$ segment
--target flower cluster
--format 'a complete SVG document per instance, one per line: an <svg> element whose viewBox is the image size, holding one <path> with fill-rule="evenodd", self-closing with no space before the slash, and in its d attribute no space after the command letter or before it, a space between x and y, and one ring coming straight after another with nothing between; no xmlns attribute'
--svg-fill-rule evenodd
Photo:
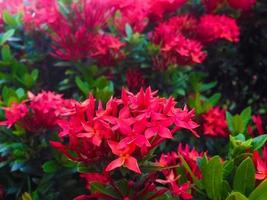
<svg viewBox="0 0 267 200"><path fill-rule="evenodd" d="M259 152L257 151L253 153L253 158L256 169L256 179L258 180L262 180L267 179L267 147L265 146L264 150L263 148L263 153L262 157L261 157Z"/></svg>
<svg viewBox="0 0 267 200"><path fill-rule="evenodd" d="M237 42L239 39L239 29L234 19L227 17L223 15L204 15L198 19L192 16L188 15L183 15L181 16L176 16L171 18L166 22L160 23L153 33L152 37L152 41L156 44L161 45L161 54L163 57L164 63L169 64L189 64L202 63L206 57L206 53L203 48L206 43L218 41L216 40L221 39L225 39L231 42Z"/></svg>
<svg viewBox="0 0 267 200"><path fill-rule="evenodd" d="M229 134L228 127L226 120L226 111L218 107L215 107L211 109L206 113L202 115L203 121L203 130L205 135L216 137L218 136L221 137L228 137Z"/></svg>
<svg viewBox="0 0 267 200"><path fill-rule="evenodd" d="M24 14L23 19L26 30L32 30L36 29L42 32L52 40L51 46L53 50L52 55L67 61L74 61L92 59L101 66L115 66L127 57L127 53L124 48L127 44L124 39L126 32L127 26L131 27L132 32L137 32L146 35L152 35L148 41L160 46L160 54L155 56L151 60L158 60L153 65L166 65L177 64L184 65L202 63L205 59L207 54L204 48L207 43L214 42L220 39L225 39L231 42L238 42L239 38L239 29L234 19L223 15L205 15L198 17L188 14L177 16L176 11L186 4L187 0L140 0L136 1L130 0L80 0L71 2L65 5L63 11L56 0L48 1L35 0L37 1L30 1L24 5L20 0L21 9ZM207 6L214 8L217 1Z"/></svg>
<svg viewBox="0 0 267 200"><path fill-rule="evenodd" d="M63 99L61 95L51 92L42 92L37 95L35 95L29 92L28 95L28 99L20 103L13 103L10 107L4 108L5 112L6 120L1 122L0 121L0 125L5 126L9 128L16 124L20 125L27 130L31 132L38 132L39 129L46 128L46 129L55 127L57 120L61 118L65 112L73 106L71 100L67 100Z"/></svg>
<svg viewBox="0 0 267 200"><path fill-rule="evenodd" d="M198 126L192 119L194 113L185 109L176 108L173 98L166 99L155 96L157 92L152 92L150 88L144 90L142 89L135 95L125 90L122 91L121 99L111 98L103 109L101 101L96 106L96 101L92 96L84 102L76 104L73 110L67 114L70 116L65 120L60 120L58 124L61 128L59 135L62 139L68 138L68 143L66 146L61 142L50 142L53 146L68 156L70 159L89 163L100 161L104 157L109 161L116 158L106 166L105 171L110 171L119 167L124 166L137 173L141 173L138 163L136 158L143 158L152 149L156 147L163 141L167 139L171 139L177 130L184 128L196 133L192 130ZM73 151L78 156L74 157L68 152Z"/></svg>
<svg viewBox="0 0 267 200"><path fill-rule="evenodd" d="M196 177L201 178L202 175L200 170L197 164L197 158L203 157L204 153L199 153L193 148L191 151L189 145L185 145L185 147L184 148L182 144L179 144L177 151L178 152L173 152L166 154L162 154L157 164L162 167L181 166L183 166L183 161L184 163L185 161L192 171L192 172ZM180 186L178 184L178 180L180 176L177 172L177 171L171 168L171 169L162 170L162 172L167 180L157 179L156 181L162 184L168 184L170 187L173 194L180 197L185 200L189 199L193 199L190 193L189 192L190 186L190 182L187 182ZM188 181L192 177L188 174L186 174Z"/></svg>

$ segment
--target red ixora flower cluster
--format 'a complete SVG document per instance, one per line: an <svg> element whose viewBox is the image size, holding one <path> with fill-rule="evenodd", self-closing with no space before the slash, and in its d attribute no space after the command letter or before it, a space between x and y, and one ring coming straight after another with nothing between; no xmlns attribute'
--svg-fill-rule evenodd
<svg viewBox="0 0 267 200"><path fill-rule="evenodd" d="M168 167L175 166L175 168L173 169L167 169L162 171L166 179L166 180L159 179L155 180L159 183L164 184L168 184L170 187L172 194L179 196L183 199L185 200L192 199L192 196L189 191L190 191L190 182L183 183L180 187L178 184L178 180L180 176L175 169L178 165L181 166L183 162L186 162L189 166L193 173L195 177L201 178L202 175L200 170L197 164L197 158L202 157L203 157L204 153L199 153L193 148L191 151L189 145L185 145L184 148L182 144L179 144L177 151L178 152L173 152L166 154L162 154L157 164L162 167ZM190 175L186 174L187 178L190 180L192 179Z"/></svg>
<svg viewBox="0 0 267 200"><path fill-rule="evenodd" d="M259 152L257 151L256 150L253 154L253 159L256 169L256 175L255 175L257 180L262 180L267 179L267 147L265 146L262 153L262 157L261 157Z"/></svg>
<svg viewBox="0 0 267 200"><path fill-rule="evenodd" d="M203 130L205 135L216 137L218 136L221 137L228 137L229 134L228 127L226 119L226 111L218 107L215 107L211 109L206 113L202 115L203 123Z"/></svg>
<svg viewBox="0 0 267 200"><path fill-rule="evenodd" d="M5 126L9 128L16 124L21 126L27 130L34 133L43 128L52 128L56 126L56 121L62 117L62 113L65 113L68 109L72 107L72 101L63 99L61 95L51 92L42 92L37 95L35 95L29 92L28 95L28 99L20 103L14 103L9 107L3 108L5 111L6 120L1 122L0 121L0 125Z"/></svg>
<svg viewBox="0 0 267 200"><path fill-rule="evenodd" d="M214 42L220 39L225 39L231 42L238 42L240 32L235 20L233 18L222 15L204 15L198 19L190 15L183 15L170 18L167 22L163 22L158 25L152 35L151 40L156 44L161 46L160 54L163 58L163 62L167 65L174 64L191 64L202 63L205 59L207 55L203 48L205 44L209 43Z"/></svg>
<svg viewBox="0 0 267 200"><path fill-rule="evenodd" d="M124 58L123 54L121 50L124 44L120 40L120 39L111 34L105 33L101 30L106 28L107 22L114 12L115 8L111 1L105 0L85 0L83 1L73 2L70 8L70 16L66 17L56 9L57 22L48 24L48 27L53 31L50 35L53 41L54 55L65 60L77 60L89 58L94 59L101 65L107 66L114 65L115 61Z"/></svg>
<svg viewBox="0 0 267 200"><path fill-rule="evenodd" d="M142 158L149 153L150 150L156 147L164 140L173 138L173 135L179 130L183 128L192 131L195 135L196 133L192 130L198 126L192 119L194 115L193 111L189 112L186 108L182 109L175 107L176 103L171 96L169 99L157 97L156 92L152 92L150 88L146 88L145 92L142 88L136 95L125 90L122 90L121 98L111 98L104 108L100 102L96 106L96 101L92 96L82 103L77 103L71 112L67 112L68 119L59 121L58 124L61 128L59 135L60 138L65 139L60 142L51 142L52 145L72 160L98 164L104 156L106 161L112 161L104 168L107 172L119 167L124 166L137 173L141 173L137 160ZM75 156L69 152L75 152ZM67 140L67 144L63 143Z"/></svg>
<svg viewBox="0 0 267 200"><path fill-rule="evenodd" d="M202 2L205 6L208 12L212 12L216 10L219 7L226 3L227 4L231 7L235 9L243 11L247 11L251 10L256 3L256 0L222 0L202 0Z"/></svg>

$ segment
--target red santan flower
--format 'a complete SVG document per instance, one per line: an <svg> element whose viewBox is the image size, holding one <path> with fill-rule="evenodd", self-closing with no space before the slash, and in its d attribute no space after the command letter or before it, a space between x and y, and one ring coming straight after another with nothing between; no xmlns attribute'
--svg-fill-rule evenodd
<svg viewBox="0 0 267 200"><path fill-rule="evenodd" d="M186 144L184 149L182 144L179 144L177 152L173 152L161 155L160 160L156 163L161 167L166 167L177 166L177 165L181 166L184 161L188 164L193 174L199 178L201 178L202 175L200 170L197 164L197 158L199 157L203 157L204 153L199 153L194 149L190 150L190 147ZM192 199L192 196L189 191L190 187L190 182L185 183L180 186L178 183L179 177L176 170L170 169L164 169L166 170L162 170L163 175L165 176L166 180L161 179L157 179L156 181L162 184L168 184L172 193L173 194L178 196L185 200L190 199ZM189 181L192 178L188 175Z"/></svg>
<svg viewBox="0 0 267 200"><path fill-rule="evenodd" d="M205 135L207 135L215 137L219 136L220 137L228 137L229 134L228 130L228 126L226 120L226 115L225 110L219 108L219 107L215 107L211 109L206 113L207 114L202 115L203 121L203 130Z"/></svg>
<svg viewBox="0 0 267 200"><path fill-rule="evenodd" d="M55 127L57 121L62 117L62 113L72 107L72 100L64 100L61 95L51 92L42 92L35 96L35 95L29 92L28 95L28 100L21 103L20 104L14 103L9 108L4 108L6 117L6 121L0 122L0 125L6 126L9 128L17 123L29 131L33 132L37 132L41 128L51 128Z"/></svg>
<svg viewBox="0 0 267 200"><path fill-rule="evenodd" d="M172 138L174 133L179 129L184 128L193 131L198 125L192 121L193 113L185 109L175 108L176 102L171 98L167 99L156 96L156 92L152 92L150 88L144 90L142 89L135 95L123 89L122 94L120 99L112 98L109 100L104 109L101 102L96 103L96 101L92 96L83 103L76 103L72 111L68 111L65 115L67 119L58 121L58 125L62 128L59 134L61 138L68 138L68 143L65 145L60 142L51 142L52 145L72 160L95 164L103 161L102 157L111 162L106 166L105 171L110 171L116 168L123 166L137 173L141 173L137 160L143 157L152 149L168 138ZM69 152L75 152L75 156Z"/></svg>
<svg viewBox="0 0 267 200"><path fill-rule="evenodd" d="M237 42L239 39L239 29L237 25L235 20L229 17L218 15L205 15L198 19L192 16L188 15L183 15L170 18L167 22L163 22L159 24L153 32L151 38L152 42L160 46L160 55L164 61L165 65L176 64L182 64L180 65L202 63L205 59L207 55L203 49L205 44L216 41L220 39L224 39L233 42Z"/></svg>
<svg viewBox="0 0 267 200"><path fill-rule="evenodd" d="M257 180L262 180L267 179L267 147L264 147L263 152L263 154L261 158L259 151L258 153L258 151L254 152L253 157L254 163L256 167L256 175L255 175Z"/></svg>

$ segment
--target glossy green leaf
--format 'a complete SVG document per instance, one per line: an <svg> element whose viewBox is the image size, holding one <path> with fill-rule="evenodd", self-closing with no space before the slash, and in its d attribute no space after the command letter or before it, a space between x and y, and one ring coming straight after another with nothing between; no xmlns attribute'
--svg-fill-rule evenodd
<svg viewBox="0 0 267 200"><path fill-rule="evenodd" d="M4 45L1 50L2 60L5 61L9 61L13 58L12 57L11 51L9 45Z"/></svg>
<svg viewBox="0 0 267 200"><path fill-rule="evenodd" d="M14 17L13 19L13 17L9 12L5 11L3 13L3 19L6 24L12 26L17 26L17 22L16 21Z"/></svg>
<svg viewBox="0 0 267 200"><path fill-rule="evenodd" d="M265 134L266 135L261 135L257 137L253 138L253 143L252 141L253 149L256 150L257 150L264 146L265 142L266 144L267 139L267 135Z"/></svg>
<svg viewBox="0 0 267 200"><path fill-rule="evenodd" d="M0 39L0 45L2 45L14 35L15 31L14 29L11 29L9 30L2 35Z"/></svg>
<svg viewBox="0 0 267 200"><path fill-rule="evenodd" d="M226 116L228 127L231 133L235 132L234 131L233 118L234 117L230 114L232 113L226 112Z"/></svg>
<svg viewBox="0 0 267 200"><path fill-rule="evenodd" d="M254 189L255 185L255 168L252 159L249 157L243 161L238 167L236 171L236 173L234 177L233 187L234 191L240 192L243 194L248 194Z"/></svg>
<svg viewBox="0 0 267 200"><path fill-rule="evenodd" d="M44 172L47 173L52 173L56 172L59 168L59 166L57 162L53 160L51 160L46 162L42 165L42 167Z"/></svg>
<svg viewBox="0 0 267 200"><path fill-rule="evenodd" d="M242 194L238 192L233 192L225 199L228 200L247 200L249 199Z"/></svg>
<svg viewBox="0 0 267 200"><path fill-rule="evenodd" d="M203 181L205 189L209 198L213 200L220 200L222 199L222 195L223 177L223 166L222 164L219 156L216 156L212 158L205 167L203 171Z"/></svg>
<svg viewBox="0 0 267 200"><path fill-rule="evenodd" d="M240 116L241 116L242 120L242 124L245 129L247 125L251 118L251 115L252 111L250 107L247 107L247 108L243 110Z"/></svg>
<svg viewBox="0 0 267 200"><path fill-rule="evenodd" d="M251 200L266 200L267 198L267 180L265 180L259 184L254 191L250 194L248 199Z"/></svg>

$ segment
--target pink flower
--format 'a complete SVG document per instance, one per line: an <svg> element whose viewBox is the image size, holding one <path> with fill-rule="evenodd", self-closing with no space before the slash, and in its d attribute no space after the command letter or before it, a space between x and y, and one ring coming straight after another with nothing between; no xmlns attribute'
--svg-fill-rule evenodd
<svg viewBox="0 0 267 200"><path fill-rule="evenodd" d="M206 113L207 114L202 115L203 121L203 130L205 135L207 135L215 137L219 136L220 137L228 137L229 134L228 130L228 126L226 120L226 115L225 110L219 108L219 107L215 107L211 109Z"/></svg>

